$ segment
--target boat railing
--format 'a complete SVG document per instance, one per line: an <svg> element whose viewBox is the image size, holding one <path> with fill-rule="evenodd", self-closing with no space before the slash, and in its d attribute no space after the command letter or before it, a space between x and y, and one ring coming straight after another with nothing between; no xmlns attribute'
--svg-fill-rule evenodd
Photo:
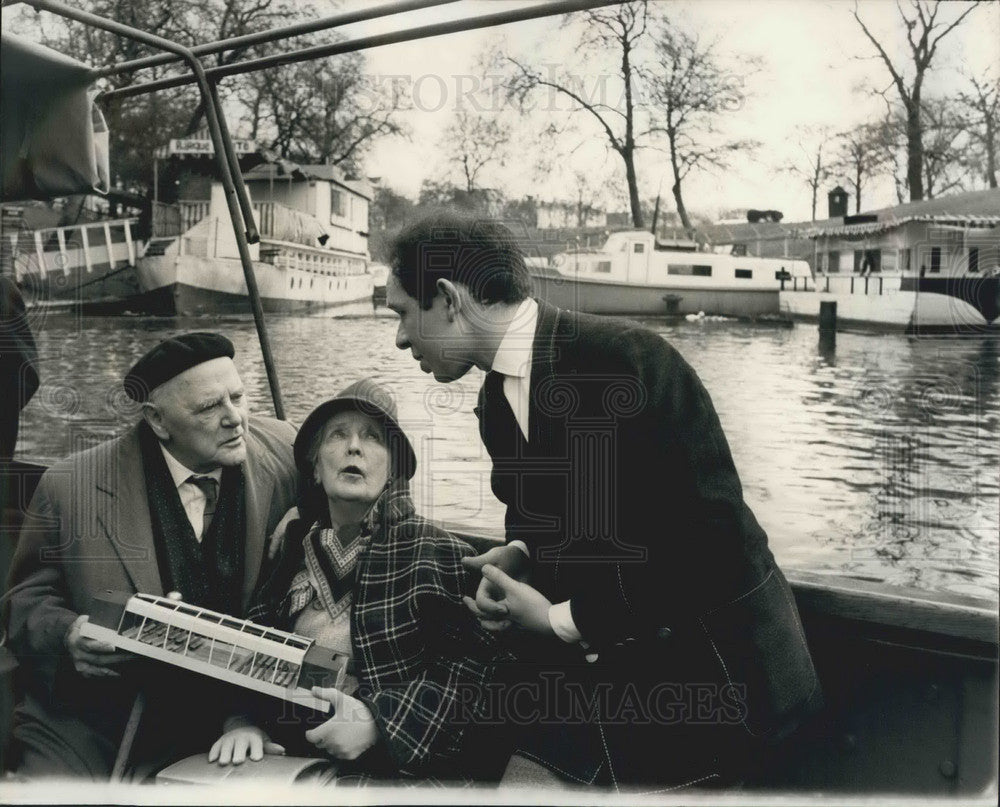
<svg viewBox="0 0 1000 807"><path fill-rule="evenodd" d="M815 278L796 277L782 281L782 291L817 291L827 293L873 296L879 296L901 290L906 275L899 273L883 273L879 272L865 275L857 274L821 274Z"/></svg>
<svg viewBox="0 0 1000 807"><path fill-rule="evenodd" d="M126 218L31 230L16 230L4 233L6 243L4 253L9 254L15 279L20 282L29 274L44 278L54 272L65 276L81 269L89 274L106 264L112 269L122 265L134 265L142 245L134 238L134 230L138 225L138 218Z"/></svg>
<svg viewBox="0 0 1000 807"><path fill-rule="evenodd" d="M361 275L366 274L367 261L363 255L351 256L338 255L322 249L306 247L292 243L285 243L278 245L274 242L261 243L261 260L272 264L280 270L306 272L315 274L335 276Z"/></svg>

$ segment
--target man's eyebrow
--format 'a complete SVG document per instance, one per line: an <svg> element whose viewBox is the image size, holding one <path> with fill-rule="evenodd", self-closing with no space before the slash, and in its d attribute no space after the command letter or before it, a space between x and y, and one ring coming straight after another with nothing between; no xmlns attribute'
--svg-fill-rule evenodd
<svg viewBox="0 0 1000 807"><path fill-rule="evenodd" d="M195 407L197 411L205 410L221 403L223 399L223 395L220 395L210 399L204 399L196 403Z"/></svg>

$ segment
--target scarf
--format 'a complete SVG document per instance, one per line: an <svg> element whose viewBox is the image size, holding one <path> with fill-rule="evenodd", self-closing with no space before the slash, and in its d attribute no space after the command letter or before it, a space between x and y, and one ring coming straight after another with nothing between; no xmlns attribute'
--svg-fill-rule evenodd
<svg viewBox="0 0 1000 807"><path fill-rule="evenodd" d="M350 541L344 542L335 527L323 527L319 522L315 522L303 539L304 567L295 576L290 584L287 597L289 618L293 619L317 597L331 619L335 620L351 607L357 575L357 563L364 549L370 541L373 531L375 513L379 508L373 507L360 526L358 534Z"/></svg>

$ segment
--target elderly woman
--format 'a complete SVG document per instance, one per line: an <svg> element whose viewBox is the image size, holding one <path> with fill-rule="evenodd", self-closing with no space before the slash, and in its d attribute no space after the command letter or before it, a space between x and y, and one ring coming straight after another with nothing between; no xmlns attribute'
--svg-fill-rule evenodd
<svg viewBox="0 0 1000 807"><path fill-rule="evenodd" d="M275 732L284 730L283 743L293 754L326 754L339 760L338 777L356 772L381 778L401 775L454 779L469 773L472 765L462 731L480 712L494 657L493 638L472 620L461 599L468 589L460 558L474 553L469 546L416 515L407 488L417 466L412 446L398 424L391 394L369 379L351 385L310 413L297 436L293 449L299 475L299 520L290 523L279 554L265 574L250 618L304 635L350 657L347 682L339 689L314 689L313 694L332 702L331 717L307 730L301 713L291 720L287 710L278 720L262 721L258 707L254 722L242 715L227 721L227 732L213 745L208 760L226 764L261 759L264 752L281 752Z"/></svg>

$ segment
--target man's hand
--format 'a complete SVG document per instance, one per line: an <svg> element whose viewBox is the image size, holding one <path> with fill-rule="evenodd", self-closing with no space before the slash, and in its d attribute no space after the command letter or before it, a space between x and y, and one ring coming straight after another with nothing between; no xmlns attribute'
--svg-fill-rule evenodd
<svg viewBox="0 0 1000 807"><path fill-rule="evenodd" d="M481 625L489 631L500 631L508 629L511 623L507 616L507 608L499 604L499 600L503 599L503 592L484 575L478 587L475 599L465 596L463 600L467 606L480 621ZM504 545L490 550L476 557L466 557L462 559L463 567L481 572L487 564L503 570L512 578L523 582L527 577L529 566L529 560L523 551L514 546Z"/></svg>
<svg viewBox="0 0 1000 807"><path fill-rule="evenodd" d="M208 763L217 762L221 766L242 764L248 756L253 761L260 761L266 753L281 755L285 753L284 747L271 741L268 735L259 727L249 724L226 731L212 746L208 754Z"/></svg>
<svg viewBox="0 0 1000 807"><path fill-rule="evenodd" d="M550 601L534 588L526 583L516 580L497 567L489 564L482 568L484 581L488 581L501 595L496 603L497 607L503 607L507 615L507 621L535 633L554 635L549 618Z"/></svg>
<svg viewBox="0 0 1000 807"><path fill-rule="evenodd" d="M282 518L268 539L268 559L271 560L278 554L283 544L288 524L299 517L299 512L297 507L292 507Z"/></svg>
<svg viewBox="0 0 1000 807"><path fill-rule="evenodd" d="M330 702L334 710L333 716L320 726L305 732L305 739L326 753L338 759L352 760L358 757L378 741L378 733L373 716L367 706L361 701L334 688L312 687L312 694L316 697Z"/></svg>
<svg viewBox="0 0 1000 807"><path fill-rule="evenodd" d="M109 668L114 665L130 658L130 654L117 650L114 646L104 642L82 636L80 630L83 623L89 620L88 615L79 615L66 634L65 643L76 669L80 674L90 678L103 677L119 677L121 673Z"/></svg>

